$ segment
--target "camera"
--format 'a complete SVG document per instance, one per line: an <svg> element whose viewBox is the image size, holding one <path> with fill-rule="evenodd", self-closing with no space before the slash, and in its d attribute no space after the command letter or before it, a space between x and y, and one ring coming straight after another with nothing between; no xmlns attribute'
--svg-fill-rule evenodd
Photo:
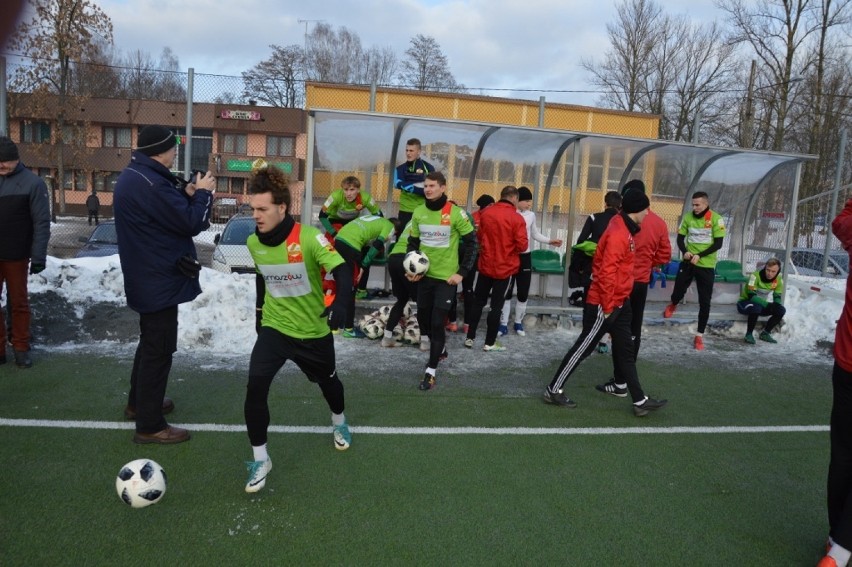
<svg viewBox="0 0 852 567"><path fill-rule="evenodd" d="M198 180L203 177L206 173L205 171L193 169L191 172L188 183L197 183Z"/></svg>

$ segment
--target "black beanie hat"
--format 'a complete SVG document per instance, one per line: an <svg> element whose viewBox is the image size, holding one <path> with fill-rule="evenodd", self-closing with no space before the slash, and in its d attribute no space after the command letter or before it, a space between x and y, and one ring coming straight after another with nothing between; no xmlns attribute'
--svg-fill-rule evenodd
<svg viewBox="0 0 852 567"><path fill-rule="evenodd" d="M177 144L176 136L173 132L166 128L161 126L146 126L140 133L138 138L136 151L148 156L154 156L164 153L169 150Z"/></svg>
<svg viewBox="0 0 852 567"><path fill-rule="evenodd" d="M622 189L621 194L623 196L629 191L634 189L644 193L646 192L644 183L638 179L634 179L627 182Z"/></svg>
<svg viewBox="0 0 852 567"><path fill-rule="evenodd" d="M19 152L17 147L13 141L9 138L4 136L0 136L0 162L7 162L19 160Z"/></svg>
<svg viewBox="0 0 852 567"><path fill-rule="evenodd" d="M622 210L626 213L637 213L649 208L650 204L649 198L642 192L634 189L628 191L623 195L622 204Z"/></svg>
<svg viewBox="0 0 852 567"><path fill-rule="evenodd" d="M518 188L518 201L525 201L532 200L532 194L529 188L525 187L526 186L522 186Z"/></svg>
<svg viewBox="0 0 852 567"><path fill-rule="evenodd" d="M475 203L477 207L482 208L486 207L491 204L495 203L495 199L491 195L483 194L477 199Z"/></svg>

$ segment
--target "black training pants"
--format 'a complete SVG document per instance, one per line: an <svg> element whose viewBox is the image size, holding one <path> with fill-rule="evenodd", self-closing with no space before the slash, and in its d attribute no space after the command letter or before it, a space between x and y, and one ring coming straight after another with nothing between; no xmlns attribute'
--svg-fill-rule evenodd
<svg viewBox="0 0 852 567"><path fill-rule="evenodd" d="M136 408L136 432L148 434L159 432L167 427L167 423L162 414L162 407L173 357L177 347L178 315L178 305L157 312L140 314L140 336L131 373L131 383L128 401L128 406Z"/></svg>

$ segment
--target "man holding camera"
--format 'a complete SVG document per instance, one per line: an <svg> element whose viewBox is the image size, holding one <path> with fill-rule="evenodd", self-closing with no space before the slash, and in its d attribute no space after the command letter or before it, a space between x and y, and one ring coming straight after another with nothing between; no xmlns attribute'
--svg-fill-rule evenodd
<svg viewBox="0 0 852 567"><path fill-rule="evenodd" d="M147 126L139 133L136 149L132 152L131 161L118 178L114 193L114 210L119 252L128 306L140 314L140 338L134 360L125 418L136 420L135 443L173 444L188 440L191 434L185 429L169 426L163 416L174 409L174 404L165 394L173 353L177 350L178 304L193 300L201 292L198 277L201 268L192 238L208 227L216 180L211 172L195 174L189 183L170 173L176 157L176 134L161 126Z"/></svg>

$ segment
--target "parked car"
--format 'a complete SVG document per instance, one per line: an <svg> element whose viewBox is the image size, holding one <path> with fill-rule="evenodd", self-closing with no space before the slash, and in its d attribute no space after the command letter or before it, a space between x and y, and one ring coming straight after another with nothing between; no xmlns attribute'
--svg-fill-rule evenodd
<svg viewBox="0 0 852 567"><path fill-rule="evenodd" d="M809 276L822 276L821 272L824 255L824 249L808 248L794 248L791 252L791 265L789 269L790 273ZM832 277L847 278L849 271L849 256L847 252L840 250L830 250L826 272L825 276Z"/></svg>
<svg viewBox="0 0 852 567"><path fill-rule="evenodd" d="M222 233L215 235L214 240L215 247L211 261L211 267L219 271L227 273L254 273L255 269L253 260L246 245L247 238L255 232L256 224L251 216L238 215L232 217L226 224Z"/></svg>
<svg viewBox="0 0 852 567"><path fill-rule="evenodd" d="M89 237L82 236L78 238L78 241L83 242L84 246L77 252L76 258L89 257L103 257L118 254L117 234L114 221L109 221L105 221L96 226Z"/></svg>
<svg viewBox="0 0 852 567"><path fill-rule="evenodd" d="M211 214L211 222L215 224L225 223L232 217L237 214L240 206L236 198L226 197L214 199Z"/></svg>

